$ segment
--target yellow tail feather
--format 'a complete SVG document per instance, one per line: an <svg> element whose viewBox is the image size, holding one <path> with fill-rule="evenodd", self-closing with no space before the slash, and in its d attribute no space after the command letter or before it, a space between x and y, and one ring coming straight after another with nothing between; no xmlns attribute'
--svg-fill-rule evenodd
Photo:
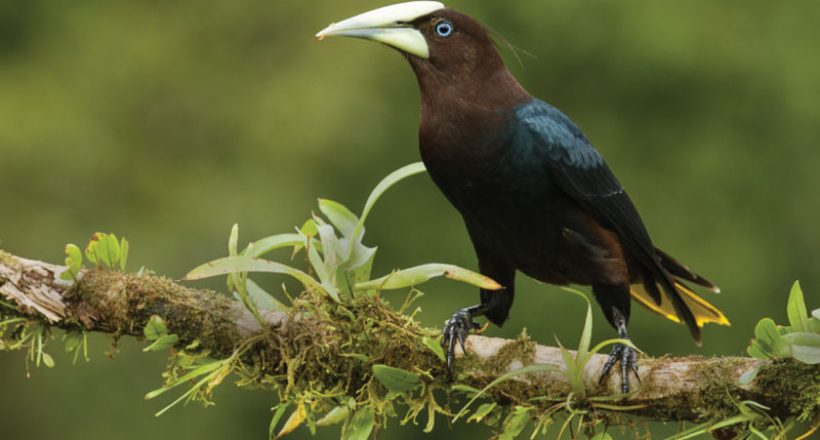
<svg viewBox="0 0 820 440"><path fill-rule="evenodd" d="M697 326L702 328L705 323L715 323L719 325L731 326L730 322L722 312L702 298L683 284L676 281L675 286L680 294L685 304L691 311L696 319ZM668 319L680 324L680 320L677 315L671 302L667 297L665 292L659 286L659 290L662 292L660 305L656 304L652 297L648 294L642 285L631 285L631 297L648 309L663 316Z"/></svg>

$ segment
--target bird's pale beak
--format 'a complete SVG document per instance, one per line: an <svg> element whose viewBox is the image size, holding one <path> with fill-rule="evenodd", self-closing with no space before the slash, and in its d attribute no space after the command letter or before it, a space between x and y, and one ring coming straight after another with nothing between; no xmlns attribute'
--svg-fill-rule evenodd
<svg viewBox="0 0 820 440"><path fill-rule="evenodd" d="M316 34L317 38L321 40L327 37L351 37L377 41L422 58L429 58L429 47L422 33L409 24L415 20L445 7L442 3L433 1L413 1L411 2L401 3L375 9L333 24Z"/></svg>

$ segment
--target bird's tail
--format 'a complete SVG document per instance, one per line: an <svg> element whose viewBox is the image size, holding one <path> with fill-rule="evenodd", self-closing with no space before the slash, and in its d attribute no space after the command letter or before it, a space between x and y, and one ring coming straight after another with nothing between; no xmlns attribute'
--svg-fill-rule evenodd
<svg viewBox="0 0 820 440"><path fill-rule="evenodd" d="M727 326L731 325L729 321L721 311L698 295L684 284L684 280L706 288L716 293L721 291L716 285L697 274L661 250L656 250L663 270L669 274L674 287L674 292L653 280L631 286L631 297L650 310L678 323L684 322L689 325L695 339L699 342L699 330L705 323L714 323ZM682 305L687 310L681 310Z"/></svg>

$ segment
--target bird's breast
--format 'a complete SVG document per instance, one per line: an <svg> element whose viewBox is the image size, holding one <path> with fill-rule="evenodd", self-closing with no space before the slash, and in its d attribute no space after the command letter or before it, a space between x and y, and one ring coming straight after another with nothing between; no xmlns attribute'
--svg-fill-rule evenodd
<svg viewBox="0 0 820 440"><path fill-rule="evenodd" d="M445 127L420 131L420 148L421 156L433 180L457 208L465 204L487 206L506 205L514 199L523 198L543 197L549 190L550 182L545 177L545 170L539 169L533 161L528 161L514 148L510 133L506 130L488 130L486 126L475 125L468 130L449 129Z"/></svg>
<svg viewBox="0 0 820 440"><path fill-rule="evenodd" d="M560 284L571 282L587 282L584 278L570 270L567 257L573 250L569 247L563 235L563 228L577 223L585 215L580 208L556 183L546 169L542 168L529 151L522 150L514 140L514 131L497 130L489 133L483 127L474 127L479 136L460 133L456 136L452 133L421 132L420 139L421 154L431 177L450 202L461 214L472 231L479 234L509 261L525 273L540 280Z"/></svg>

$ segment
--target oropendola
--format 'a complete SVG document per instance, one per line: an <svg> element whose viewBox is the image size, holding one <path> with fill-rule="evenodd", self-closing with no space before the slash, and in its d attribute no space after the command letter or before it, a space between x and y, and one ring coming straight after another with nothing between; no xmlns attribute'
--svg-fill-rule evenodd
<svg viewBox="0 0 820 440"><path fill-rule="evenodd" d="M415 1L378 8L331 25L317 34L318 38L342 36L376 41L400 50L413 68L421 91L420 154L431 177L453 206L461 213L478 258L480 271L505 287L500 291L480 291L481 304L459 310L445 323L442 344L446 348L448 368L452 368L457 341L462 347L470 331L479 327L472 319L482 315L498 326L506 321L513 301L516 270L545 283L589 285L607 320L616 329L620 338L628 339L627 326L630 315L630 299L671 320L686 323L693 337L700 343L700 328L707 322L730 325L725 315L683 284L688 281L718 293L718 287L655 247L632 201L599 154L576 124L558 109L528 94L505 66L489 32L474 19L434 1ZM629 392L629 370L638 375L636 350L626 345L616 344L599 379L604 382L616 362L620 364L622 393Z"/></svg>

